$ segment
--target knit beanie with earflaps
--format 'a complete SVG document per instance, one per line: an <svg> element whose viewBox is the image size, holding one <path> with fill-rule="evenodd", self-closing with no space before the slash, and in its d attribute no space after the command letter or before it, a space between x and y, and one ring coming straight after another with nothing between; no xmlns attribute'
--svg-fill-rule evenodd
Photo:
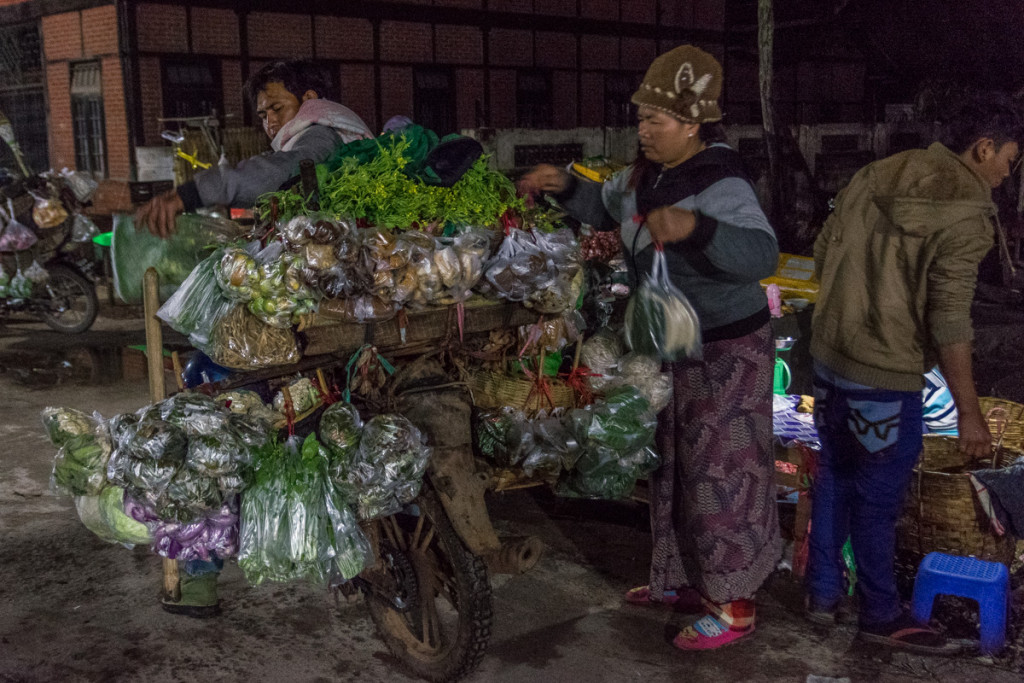
<svg viewBox="0 0 1024 683"><path fill-rule="evenodd" d="M648 106L665 112L685 122L701 123L718 121L723 118L718 102L722 88L722 67L712 55L692 45L683 45L657 57L647 71L642 83L631 99L634 104Z"/></svg>

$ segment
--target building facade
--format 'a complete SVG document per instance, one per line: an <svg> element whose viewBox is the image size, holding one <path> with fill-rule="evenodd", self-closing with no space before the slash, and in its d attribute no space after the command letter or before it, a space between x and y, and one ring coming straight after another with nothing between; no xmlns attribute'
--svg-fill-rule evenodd
<svg viewBox="0 0 1024 683"><path fill-rule="evenodd" d="M390 116L403 114L441 133L470 128L529 128L624 127L633 124L628 99L654 56L685 41L702 46L722 61L726 70L725 107L733 123L756 123L760 117L756 60L732 50L726 0L425 0L338 2L315 0L229 2L217 0L0 0L0 33L8 62L20 65L0 78L0 106L8 113L35 166L78 168L119 187L138 178L137 147L161 145L162 118L216 115L228 126L251 126L254 118L240 91L247 76L271 60L312 57L328 65L335 82L334 96L378 129ZM795 111L818 96L839 100L848 110L863 99L863 74L856 63L835 62L824 66L802 65L779 70L778 100ZM112 204L125 205L127 195L110 191Z"/></svg>

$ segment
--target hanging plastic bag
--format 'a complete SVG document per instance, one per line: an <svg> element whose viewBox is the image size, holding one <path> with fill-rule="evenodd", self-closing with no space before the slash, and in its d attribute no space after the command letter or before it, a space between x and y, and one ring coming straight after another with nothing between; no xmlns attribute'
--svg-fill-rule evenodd
<svg viewBox="0 0 1024 683"><path fill-rule="evenodd" d="M24 272L24 276L33 283L38 284L43 284L49 280L49 273L34 259L32 263Z"/></svg>
<svg viewBox="0 0 1024 683"><path fill-rule="evenodd" d="M98 184L96 180L81 172L70 170L65 168L60 172L66 184L71 190L77 200L84 204L88 203L98 188Z"/></svg>
<svg viewBox="0 0 1024 683"><path fill-rule="evenodd" d="M67 211L63 206L59 199L41 196L32 194L35 199L32 215L33 220L38 227L42 229L54 228L62 224L68 217Z"/></svg>
<svg viewBox="0 0 1024 683"><path fill-rule="evenodd" d="M696 312L683 293L670 281L663 246L656 242L651 273L629 301L626 312L625 333L627 343L632 350L644 354L655 356L667 361L701 357L701 339L699 322Z"/></svg>
<svg viewBox="0 0 1024 683"><path fill-rule="evenodd" d="M32 247L38 240L33 230L16 219L12 200L8 198L8 212L4 217L6 221L6 225L0 233L0 251L21 251Z"/></svg>
<svg viewBox="0 0 1024 683"><path fill-rule="evenodd" d="M23 273L19 268L13 278L12 278L8 287L8 296L16 298L27 298L31 296L32 290L32 283Z"/></svg>
<svg viewBox="0 0 1024 683"><path fill-rule="evenodd" d="M1 264L0 266L0 297L7 297L9 294L10 277Z"/></svg>
<svg viewBox="0 0 1024 683"><path fill-rule="evenodd" d="M200 349L209 344L213 330L219 321L236 305L224 295L216 277L216 271L222 259L222 252L218 249L211 256L199 263L178 289L157 312L157 316L175 330L188 336L193 345Z"/></svg>
<svg viewBox="0 0 1024 683"><path fill-rule="evenodd" d="M71 237L72 241L82 243L90 242L94 237L100 233L98 226L88 217L80 213L76 213L73 220L71 232Z"/></svg>

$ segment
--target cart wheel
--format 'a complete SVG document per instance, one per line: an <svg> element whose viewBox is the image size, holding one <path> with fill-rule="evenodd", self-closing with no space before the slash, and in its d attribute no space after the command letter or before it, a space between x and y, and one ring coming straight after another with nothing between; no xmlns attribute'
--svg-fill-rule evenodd
<svg viewBox="0 0 1024 683"><path fill-rule="evenodd" d="M375 522L380 551L390 556L383 558L385 567L411 566L414 571L415 590L410 590L408 572L392 577L403 590L406 607L402 610L378 596L368 596L368 604L372 618L388 648L415 674L432 681L454 681L470 673L482 661L491 633L492 610L490 585L484 561L469 552L458 537L440 503L432 491L426 490L403 512ZM395 556L402 558L401 563L395 564Z"/></svg>

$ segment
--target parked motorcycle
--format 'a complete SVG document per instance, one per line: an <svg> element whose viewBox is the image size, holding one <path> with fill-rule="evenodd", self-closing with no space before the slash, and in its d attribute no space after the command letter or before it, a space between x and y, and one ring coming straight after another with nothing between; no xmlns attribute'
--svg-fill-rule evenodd
<svg viewBox="0 0 1024 683"><path fill-rule="evenodd" d="M65 185L51 177L16 182L1 188L0 197L7 200L0 235L0 322L13 313L25 313L39 318L55 331L70 334L80 333L89 329L97 317L99 305L96 293L96 262L90 233L96 233L94 224L86 231L82 227L86 218L79 212L83 205ZM53 211L49 215L41 206Z"/></svg>

